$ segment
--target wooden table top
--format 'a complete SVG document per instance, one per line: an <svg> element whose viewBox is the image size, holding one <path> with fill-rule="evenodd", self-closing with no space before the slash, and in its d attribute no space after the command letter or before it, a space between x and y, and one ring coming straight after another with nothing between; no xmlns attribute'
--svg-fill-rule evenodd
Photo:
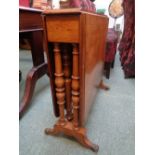
<svg viewBox="0 0 155 155"><path fill-rule="evenodd" d="M43 27L41 14L43 10L31 8L25 7L19 7L19 32L28 32L32 31L43 30Z"/></svg>

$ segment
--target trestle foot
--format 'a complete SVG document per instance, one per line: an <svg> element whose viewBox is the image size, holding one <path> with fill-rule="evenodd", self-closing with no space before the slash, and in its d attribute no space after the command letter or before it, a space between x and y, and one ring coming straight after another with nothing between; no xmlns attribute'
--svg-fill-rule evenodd
<svg viewBox="0 0 155 155"><path fill-rule="evenodd" d="M63 125L59 124L59 122L55 124L53 128L46 128L45 130L45 134L50 135L56 135L62 133L68 136L74 137L79 143L95 152L98 152L99 148L99 146L95 144L94 144L87 138L86 133L86 129L81 127L80 127L77 129L75 129L72 122L66 122L65 125Z"/></svg>

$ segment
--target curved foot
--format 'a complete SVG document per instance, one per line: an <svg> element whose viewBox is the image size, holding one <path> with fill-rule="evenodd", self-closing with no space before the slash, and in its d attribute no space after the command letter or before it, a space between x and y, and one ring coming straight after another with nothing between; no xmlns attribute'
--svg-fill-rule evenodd
<svg viewBox="0 0 155 155"><path fill-rule="evenodd" d="M20 105L19 120L22 117L25 111L29 105L32 98L33 93L34 91L35 85L38 79L40 78L47 73L47 64L45 63L42 64L36 67L33 67L29 72L27 76L24 95L21 103Z"/></svg>
<svg viewBox="0 0 155 155"><path fill-rule="evenodd" d="M104 80L101 80L98 86L98 88L105 90L109 90L110 89L109 86L105 85L103 81Z"/></svg>
<svg viewBox="0 0 155 155"><path fill-rule="evenodd" d="M45 134L50 135L55 135L59 133L63 133L64 134L75 138L79 143L95 152L98 152L99 148L99 146L95 144L94 144L87 138L86 133L86 129L81 127L82 128L78 128L78 130L74 130L76 129L74 128L72 122L65 122L67 123L63 126L59 124L55 124L53 129L50 128L46 128L45 130Z"/></svg>
<svg viewBox="0 0 155 155"><path fill-rule="evenodd" d="M81 144L95 152L98 152L99 148L100 147L96 144L94 144L84 135L80 138L74 137L78 139L78 140Z"/></svg>
<svg viewBox="0 0 155 155"><path fill-rule="evenodd" d="M28 74L27 76L24 95L22 101L20 105L19 118L20 119L28 106L29 106L30 102L31 99L34 91L35 85L37 80L36 76L36 72L35 68L32 68Z"/></svg>
<svg viewBox="0 0 155 155"><path fill-rule="evenodd" d="M57 130L54 129L56 128L50 129L52 128L47 128L44 130L45 134L50 135L55 135L59 133L59 131Z"/></svg>
<svg viewBox="0 0 155 155"><path fill-rule="evenodd" d="M96 152L98 152L99 148L100 147L96 144L93 144L88 138L84 138L84 141L85 145L93 151Z"/></svg>

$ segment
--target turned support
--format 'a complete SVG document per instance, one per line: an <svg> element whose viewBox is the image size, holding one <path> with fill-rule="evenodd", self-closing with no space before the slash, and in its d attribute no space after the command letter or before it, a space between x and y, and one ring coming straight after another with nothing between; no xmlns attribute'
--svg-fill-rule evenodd
<svg viewBox="0 0 155 155"><path fill-rule="evenodd" d="M72 53L73 57L73 61L72 76L72 95L73 111L73 121L74 129L78 129L79 127L79 109L78 111L79 107L79 55L78 46L77 44L73 44L73 51Z"/></svg>
<svg viewBox="0 0 155 155"><path fill-rule="evenodd" d="M56 93L57 103L59 106L59 110L60 114L59 123L62 125L66 124L65 123L64 109L65 97L65 85L64 76L63 78L64 74L62 68L62 64L61 57L60 48L58 43L54 43L54 51L53 49L54 53L55 67L55 74L54 72L55 77Z"/></svg>
<svg viewBox="0 0 155 155"><path fill-rule="evenodd" d="M66 108L67 114L66 116L69 121L72 119L72 112L71 97L71 58L69 49L69 45L68 44L64 44L63 47L62 51L63 67L65 81L65 85L66 101Z"/></svg>

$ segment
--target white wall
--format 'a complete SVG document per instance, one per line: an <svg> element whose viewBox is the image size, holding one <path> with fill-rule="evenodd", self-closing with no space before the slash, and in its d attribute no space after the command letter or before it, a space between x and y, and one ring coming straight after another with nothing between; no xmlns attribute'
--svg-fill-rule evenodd
<svg viewBox="0 0 155 155"><path fill-rule="evenodd" d="M113 1L111 0L95 0L95 2L94 2L96 6L96 9L106 9L105 13L109 18L109 28L112 28L114 24L114 19L113 18L109 16L108 10L109 4ZM120 24L120 27L122 31L123 29L124 17L122 16L117 19L116 24Z"/></svg>

